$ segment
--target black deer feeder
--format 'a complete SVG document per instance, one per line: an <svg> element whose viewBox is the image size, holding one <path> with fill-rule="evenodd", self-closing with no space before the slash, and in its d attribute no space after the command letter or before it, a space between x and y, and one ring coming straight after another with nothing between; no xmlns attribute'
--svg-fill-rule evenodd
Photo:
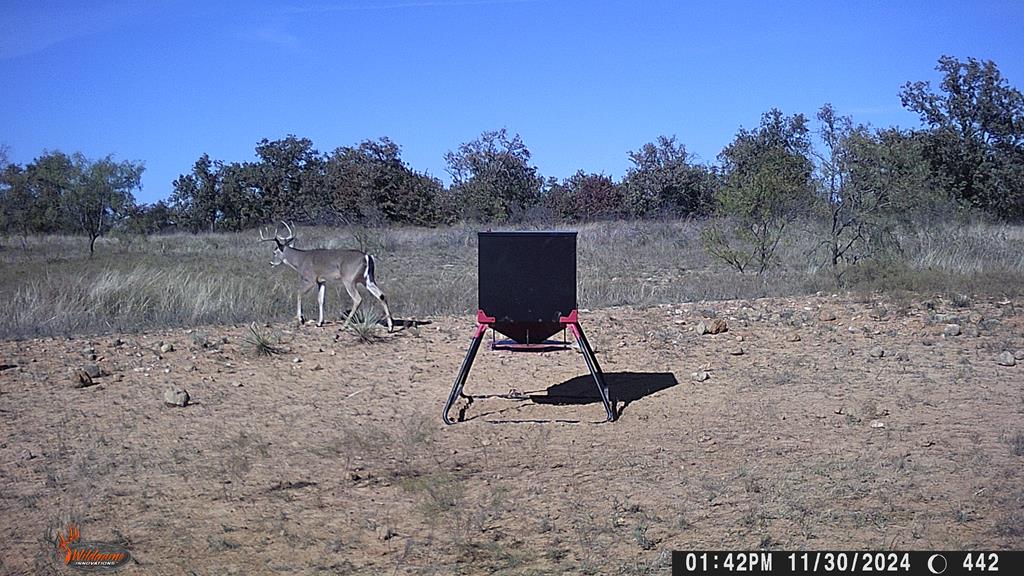
<svg viewBox="0 0 1024 576"><path fill-rule="evenodd" d="M566 328L573 334L592 376L607 414L607 421L614 421L616 416L601 369L579 322L576 295L576 232L478 232L478 326L444 408L443 419L446 424L454 424L448 413L460 396L471 403L473 399L462 392L476 355L488 329L508 337L511 341L492 342L492 347L518 352L569 348L564 336ZM561 342L547 340L560 331L564 334ZM465 414L463 409L458 420Z"/></svg>

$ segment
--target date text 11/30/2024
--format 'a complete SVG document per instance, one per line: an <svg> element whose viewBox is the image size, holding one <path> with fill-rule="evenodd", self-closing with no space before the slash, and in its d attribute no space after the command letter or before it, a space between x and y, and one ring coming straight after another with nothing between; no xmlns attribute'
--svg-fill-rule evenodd
<svg viewBox="0 0 1024 576"><path fill-rule="evenodd" d="M1024 574L1024 552L1020 551L742 551L672 551L672 576L711 576L741 574L771 576L845 574L897 574L911 576L963 576L989 574L1017 575Z"/></svg>

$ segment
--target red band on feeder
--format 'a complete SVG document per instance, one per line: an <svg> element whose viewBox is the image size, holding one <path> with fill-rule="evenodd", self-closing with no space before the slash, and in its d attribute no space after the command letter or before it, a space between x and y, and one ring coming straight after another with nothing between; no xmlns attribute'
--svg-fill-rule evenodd
<svg viewBox="0 0 1024 576"><path fill-rule="evenodd" d="M482 309L477 311L477 318L478 326L474 338L478 338L483 335L486 331L497 320L493 317L487 316Z"/></svg>

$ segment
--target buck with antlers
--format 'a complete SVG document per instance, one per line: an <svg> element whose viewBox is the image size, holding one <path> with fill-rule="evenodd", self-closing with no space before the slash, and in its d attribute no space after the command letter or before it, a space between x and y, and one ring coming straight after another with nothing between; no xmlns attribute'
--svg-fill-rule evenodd
<svg viewBox="0 0 1024 576"><path fill-rule="evenodd" d="M385 311L389 333L393 330L393 321L385 296L375 283L374 276L375 261L373 256L357 250L333 249L322 249L302 250L292 247L295 236L287 222L282 222L289 232L285 238L280 235L280 224L272 238L265 237L262 228L260 232L260 241L274 241L277 245L270 265L277 266L283 263L299 273L299 281L297 299L297 316L300 324L304 322L302 310L302 296L314 286L318 286L318 295L319 313L317 326L322 326L324 321L324 302L326 281L339 279L352 299L352 308L342 328L347 328L363 298L356 287L361 283L370 294L380 301Z"/></svg>

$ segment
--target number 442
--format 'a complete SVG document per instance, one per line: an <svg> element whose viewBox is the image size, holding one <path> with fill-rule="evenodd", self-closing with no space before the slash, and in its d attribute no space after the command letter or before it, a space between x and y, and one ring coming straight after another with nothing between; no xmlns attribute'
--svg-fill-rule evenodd
<svg viewBox="0 0 1024 576"><path fill-rule="evenodd" d="M998 571L998 555L994 553L976 553L978 554L966 553L962 566L968 571L983 571L991 572Z"/></svg>

